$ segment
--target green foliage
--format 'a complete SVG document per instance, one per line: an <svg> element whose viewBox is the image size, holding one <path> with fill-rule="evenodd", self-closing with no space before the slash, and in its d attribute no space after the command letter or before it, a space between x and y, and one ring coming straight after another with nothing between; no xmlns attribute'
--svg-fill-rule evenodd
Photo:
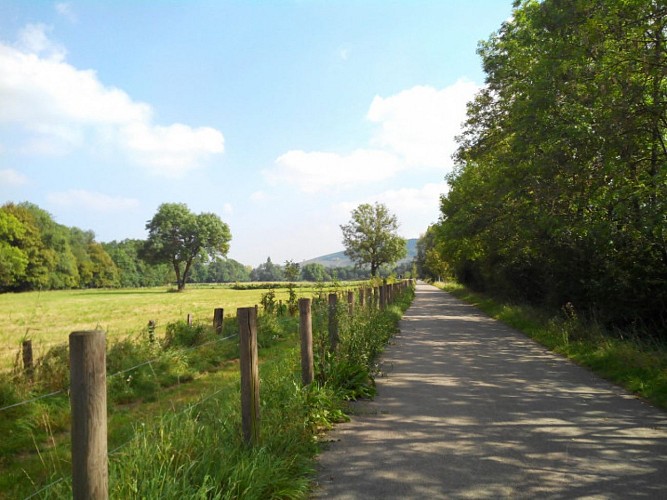
<svg viewBox="0 0 667 500"><path fill-rule="evenodd" d="M268 256L267 261L251 271L250 276L251 281L262 282L269 282L282 281L284 278L284 270L279 266L274 264Z"/></svg>
<svg viewBox="0 0 667 500"><path fill-rule="evenodd" d="M173 266L179 291L184 289L190 269L195 259L204 256L224 255L228 252L231 235L228 227L217 215L210 213L202 213L197 215L191 212L185 204L179 203L165 203L159 206L157 213L146 225L149 235L143 250L143 258L152 263L168 263Z"/></svg>
<svg viewBox="0 0 667 500"><path fill-rule="evenodd" d="M583 314L592 313L607 326L656 328L667 335L664 313L667 302L667 149L664 142L667 132L667 54L665 42L667 6L647 0L541 1L526 0L517 2L512 17L479 48L488 84L468 106L468 117L457 155L458 168L448 177L450 191L442 199L436 248L458 279L476 289L557 309L570 302Z"/></svg>
<svg viewBox="0 0 667 500"><path fill-rule="evenodd" d="M376 276L381 265L394 263L407 255L406 240L397 235L398 223L396 216L391 214L384 204L377 203L373 205L363 203L353 210L350 223L340 226L343 233L343 243L346 248L345 254L360 266L369 265L371 276Z"/></svg>
<svg viewBox="0 0 667 500"><path fill-rule="evenodd" d="M191 347L203 343L207 336L208 330L203 324L194 324L190 325L184 321L178 321L167 325L164 343L165 348L186 347Z"/></svg>
<svg viewBox="0 0 667 500"><path fill-rule="evenodd" d="M326 268L322 264L314 263L310 263L302 266L301 271L302 277L304 280L313 282L326 281L331 278Z"/></svg>
<svg viewBox="0 0 667 500"><path fill-rule="evenodd" d="M261 300L261 304L265 312L271 315L275 310L277 303L274 289L269 289L266 293L262 294Z"/></svg>
<svg viewBox="0 0 667 500"><path fill-rule="evenodd" d="M172 281L174 276L173 268L168 264L151 264L142 259L140 255L144 245L144 241L135 239L127 239L119 242L114 241L102 244L103 247L113 261L119 273L119 285L124 288L145 287L160 286L165 285Z"/></svg>
<svg viewBox="0 0 667 500"><path fill-rule="evenodd" d="M13 204L8 203L0 207L0 291L22 291L36 289L52 289L113 287L119 284L118 271L114 263L101 245L94 241L94 234L74 227L70 228L56 223L49 213L30 203Z"/></svg>

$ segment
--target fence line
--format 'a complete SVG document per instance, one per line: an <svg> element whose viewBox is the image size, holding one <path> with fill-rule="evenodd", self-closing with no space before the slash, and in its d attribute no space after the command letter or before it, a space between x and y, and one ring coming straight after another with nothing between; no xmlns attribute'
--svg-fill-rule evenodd
<svg viewBox="0 0 667 500"><path fill-rule="evenodd" d="M240 339L242 366L245 357L250 362L249 366L242 369L241 396L242 414L248 413L253 420L249 424L243 423L243 433L250 444L257 443L259 435L259 397L258 358L256 354L256 306L252 308L240 308L237 312L239 323L240 333L232 335L180 350L176 353L188 352L212 344L232 339L238 335ZM91 484L95 487L103 486L105 491L100 491L100 495L92 495L90 490L86 491L87 498L106 498L108 494L108 485L101 483L90 476L101 473L99 464L103 463L105 467L108 462L108 457L115 454L130 443L134 438L108 452L106 446L106 402L103 411L105 415L104 419L98 419L95 415L97 410L84 407L84 412L93 411L91 414L79 415L78 422L88 422L82 425L94 427L96 421L104 421L104 445L97 447L97 458L90 459L97 464L94 472L88 466L88 472L84 471L85 467L80 470L77 478L77 474L74 470L76 461L81 462L81 457L74 458L74 455L80 453L72 442L72 452L73 474L76 480L73 484L73 490L81 491L81 484L87 485ZM384 285L370 289L359 289L360 296L359 300L360 304L375 309L384 310L408 285L404 282L398 285ZM165 355L172 353L166 352L164 354L153 359L114 373L107 376L104 361L96 365L89 360L86 362L92 372L87 370L87 378L91 380L97 380L106 387L106 380L126 373L159 360ZM184 413L213 398L226 388L222 388L187 406L174 415ZM11 405L0 409L2 411L62 393L64 389L52 393ZM334 294L330 294L327 308L330 316L338 314L337 299ZM330 340L337 341L338 327L337 321L330 318L329 325L337 331L329 331ZM32 498L66 479L62 477L37 491L27 498ZM354 314L354 301L348 293L347 309L349 314ZM71 380L76 373L81 373L82 366L73 367L75 360L71 358ZM306 321L302 316L300 324L300 330L309 330ZM78 445L79 449L90 450L90 443L84 446ZM73 418L72 430L73 442L76 425ZM72 396L72 403L76 399L82 402L85 398ZM307 359L309 355L302 352L303 359ZM308 379L302 374L304 384ZM79 428L79 434L90 434L88 431L81 433ZM302 346L307 346L308 342L302 342ZM308 363L303 363L304 371ZM312 316L308 315L308 319L312 321ZM243 369L248 373L244 377ZM248 405L249 410L242 409ZM96 369L100 373L93 373ZM312 335L312 322L310 327ZM104 479L107 473L103 473ZM104 332L94 332L104 334Z"/></svg>

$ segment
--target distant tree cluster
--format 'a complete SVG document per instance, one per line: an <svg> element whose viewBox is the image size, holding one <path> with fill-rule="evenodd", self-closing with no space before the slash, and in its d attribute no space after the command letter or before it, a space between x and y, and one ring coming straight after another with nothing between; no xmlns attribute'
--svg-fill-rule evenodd
<svg viewBox="0 0 667 500"><path fill-rule="evenodd" d="M476 288L557 308L568 303L582 311L593 311L603 322L616 326L659 328L667 336L667 3L650 0L523 0L515 2L513 16L479 48L487 83L468 107L468 118L457 155L458 167L449 177L450 191L441 201L441 223L434 231L436 249L459 279Z"/></svg>
<svg viewBox="0 0 667 500"><path fill-rule="evenodd" d="M95 241L94 233L56 223L49 213L30 203L25 202L17 204L8 203L0 207L0 291L24 291L28 290L111 287L120 285L120 278L118 269L102 245Z"/></svg>

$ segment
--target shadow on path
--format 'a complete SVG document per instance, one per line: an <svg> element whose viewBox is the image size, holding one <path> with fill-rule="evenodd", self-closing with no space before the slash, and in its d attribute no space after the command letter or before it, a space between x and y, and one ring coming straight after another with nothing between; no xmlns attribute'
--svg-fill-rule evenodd
<svg viewBox="0 0 667 500"><path fill-rule="evenodd" d="M418 285L416 299L400 323L401 330L383 356L384 377L378 379L378 395L374 401L355 404L353 421L339 426L331 433L332 445L321 455L316 498L372 498L667 498L667 415L556 355L519 333L432 286Z"/></svg>

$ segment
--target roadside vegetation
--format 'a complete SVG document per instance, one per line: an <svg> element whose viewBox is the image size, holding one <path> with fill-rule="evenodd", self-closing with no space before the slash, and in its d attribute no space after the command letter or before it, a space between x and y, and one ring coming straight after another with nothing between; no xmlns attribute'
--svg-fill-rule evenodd
<svg viewBox="0 0 667 500"><path fill-rule="evenodd" d="M167 324L163 334L151 335L146 329L109 342L107 356L109 415L110 498L304 498L308 495L320 436L336 422L345 420L346 401L373 396L378 357L414 294L411 289L384 311L357 308L355 316L349 317L346 303L340 305L337 313L341 337L334 355L329 349L327 295L312 289L315 369L315 382L308 387L301 387L298 319L264 290L258 328L260 354L261 400L261 445L251 449L242 442L240 419L240 387L238 369L238 327L234 317L225 317L224 333L216 334L208 322L189 325L181 319ZM64 498L72 496L69 480L69 421L67 347L55 346L38 359L32 379L18 369L0 376L0 409L51 393L55 395L0 411L0 498L24 498L39 491L37 498ZM191 290L177 297L189 296L197 291Z"/></svg>
<svg viewBox="0 0 667 500"><path fill-rule="evenodd" d="M479 308L489 315L521 331L551 350L568 358L626 389L656 406L667 410L667 346L661 338L647 331L609 329L589 315L580 314L571 303L555 313L533 306L505 301L475 292L453 281L434 283L439 287Z"/></svg>

